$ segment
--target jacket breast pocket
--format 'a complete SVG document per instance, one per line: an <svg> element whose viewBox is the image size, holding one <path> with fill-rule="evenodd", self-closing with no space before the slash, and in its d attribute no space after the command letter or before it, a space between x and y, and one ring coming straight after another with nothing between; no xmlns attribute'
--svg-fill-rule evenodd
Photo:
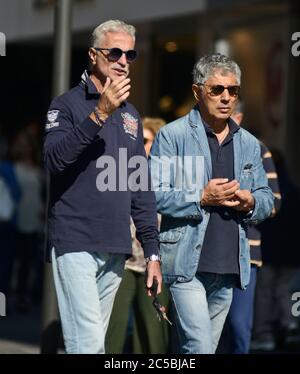
<svg viewBox="0 0 300 374"><path fill-rule="evenodd" d="M242 170L240 180L240 189L245 189L251 191L251 190L253 183L253 165L250 163L246 163L248 164L245 164Z"/></svg>

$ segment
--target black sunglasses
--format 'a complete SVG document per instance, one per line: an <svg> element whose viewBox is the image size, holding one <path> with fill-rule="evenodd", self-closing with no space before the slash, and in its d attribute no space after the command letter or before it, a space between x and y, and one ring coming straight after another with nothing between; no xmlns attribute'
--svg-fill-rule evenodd
<svg viewBox="0 0 300 374"><path fill-rule="evenodd" d="M131 50L123 51L122 49L118 48L96 48L94 47L95 50L100 51L106 50L110 52L105 56L107 57L109 61L115 62L119 60L123 54L125 54L127 62L131 62L135 60L137 56L137 51L135 50Z"/></svg>
<svg viewBox="0 0 300 374"><path fill-rule="evenodd" d="M153 141L150 139L144 138L144 145L148 144L146 143Z"/></svg>
<svg viewBox="0 0 300 374"><path fill-rule="evenodd" d="M213 85L211 86L207 85L210 89L210 91L209 93L213 96L217 96L221 95L224 91L226 89L227 89L230 96L234 97L238 96L238 95L240 91L240 86L236 85L230 86L217 85ZM205 84L199 84L204 86L205 86Z"/></svg>

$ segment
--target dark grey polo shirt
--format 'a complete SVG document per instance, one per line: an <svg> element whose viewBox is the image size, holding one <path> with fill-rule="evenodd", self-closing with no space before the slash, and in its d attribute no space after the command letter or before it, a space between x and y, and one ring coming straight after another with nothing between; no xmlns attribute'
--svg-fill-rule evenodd
<svg viewBox="0 0 300 374"><path fill-rule="evenodd" d="M198 267L198 272L206 272L222 274L239 274L238 256L239 248L238 216L237 211L232 208L222 207L210 207L210 217L206 231L200 259ZM212 178L228 178L229 181L234 179L234 158L233 135L240 127L231 120L229 122L229 133L220 146L217 138L210 127L203 121L206 132L211 154L212 168Z"/></svg>

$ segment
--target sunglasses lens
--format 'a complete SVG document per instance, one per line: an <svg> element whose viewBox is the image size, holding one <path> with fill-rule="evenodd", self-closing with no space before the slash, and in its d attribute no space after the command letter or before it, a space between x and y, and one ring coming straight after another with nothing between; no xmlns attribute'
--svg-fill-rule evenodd
<svg viewBox="0 0 300 374"><path fill-rule="evenodd" d="M135 60L137 56L137 54L136 50L128 50L126 53L126 57L127 61L131 62Z"/></svg>
<svg viewBox="0 0 300 374"><path fill-rule="evenodd" d="M230 86L229 88L228 86L228 91L230 96L236 96L240 93L239 92L240 87L238 86Z"/></svg>
<svg viewBox="0 0 300 374"><path fill-rule="evenodd" d="M211 88L211 92L212 94L217 96L222 94L223 90L224 92L225 87L221 85L215 85L217 86L212 86Z"/></svg>
<svg viewBox="0 0 300 374"><path fill-rule="evenodd" d="M109 53L108 57L110 61L114 62L118 61L121 57L123 53L123 52L121 49L117 48L111 48ZM135 60L137 56L137 52L134 50L129 50L125 52L126 58L128 62L131 62Z"/></svg>
<svg viewBox="0 0 300 374"><path fill-rule="evenodd" d="M121 49L117 48L111 48L110 52L109 53L108 57L110 61L114 61L114 62L119 60L123 53Z"/></svg>
<svg viewBox="0 0 300 374"><path fill-rule="evenodd" d="M240 87L238 86L231 86L225 87L222 85L211 86L211 94L218 96L222 94L225 89L228 89L229 95L232 96L237 96L239 93Z"/></svg>

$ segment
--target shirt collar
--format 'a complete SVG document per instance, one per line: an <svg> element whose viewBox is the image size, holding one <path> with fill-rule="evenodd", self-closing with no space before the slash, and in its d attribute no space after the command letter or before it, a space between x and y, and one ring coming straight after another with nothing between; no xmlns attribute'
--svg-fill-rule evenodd
<svg viewBox="0 0 300 374"><path fill-rule="evenodd" d="M228 121L229 131L233 134L238 131L240 130L240 126L236 124L236 123L233 119L229 117Z"/></svg>
<svg viewBox="0 0 300 374"><path fill-rule="evenodd" d="M90 71L86 70L85 70L82 75L81 78L81 83L86 89L88 94L95 95L100 95L96 87L92 81L90 77L91 73Z"/></svg>

